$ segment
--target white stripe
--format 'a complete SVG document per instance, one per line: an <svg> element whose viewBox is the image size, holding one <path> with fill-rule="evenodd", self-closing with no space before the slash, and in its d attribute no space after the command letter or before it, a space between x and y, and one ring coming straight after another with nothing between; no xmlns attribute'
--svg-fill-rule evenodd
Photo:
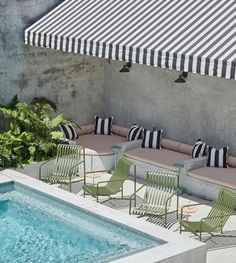
<svg viewBox="0 0 236 263"><path fill-rule="evenodd" d="M157 148L157 143L158 131L154 131L153 134L152 148Z"/></svg>
<svg viewBox="0 0 236 263"><path fill-rule="evenodd" d="M224 150L222 147L219 151L219 167L223 167L223 161L224 157L223 159L224 155Z"/></svg>
<svg viewBox="0 0 236 263"><path fill-rule="evenodd" d="M145 143L145 147L148 148L149 146L150 135L150 131L147 130L146 133Z"/></svg>
<svg viewBox="0 0 236 263"><path fill-rule="evenodd" d="M215 157L216 149L212 148L211 150L211 154L210 158L211 156L210 161L210 166L213 167L215 166Z"/></svg>

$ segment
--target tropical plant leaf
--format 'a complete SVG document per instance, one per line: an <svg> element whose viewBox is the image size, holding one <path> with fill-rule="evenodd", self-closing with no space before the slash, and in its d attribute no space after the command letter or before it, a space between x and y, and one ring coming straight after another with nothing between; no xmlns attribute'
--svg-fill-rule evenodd
<svg viewBox="0 0 236 263"><path fill-rule="evenodd" d="M44 105L50 105L52 109L56 112L57 112L57 108L56 104L52 101L44 97L34 97L31 103L31 105L37 105L35 104Z"/></svg>

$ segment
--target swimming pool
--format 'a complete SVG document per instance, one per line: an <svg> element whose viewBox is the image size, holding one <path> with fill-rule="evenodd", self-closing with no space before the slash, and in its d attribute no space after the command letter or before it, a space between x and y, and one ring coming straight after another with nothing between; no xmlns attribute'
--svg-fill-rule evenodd
<svg viewBox="0 0 236 263"><path fill-rule="evenodd" d="M95 215L74 207L62 203L58 201L16 184L11 183L0 186L0 240L5 242L0 242L0 262L16 263L35 262L40 263L47 262L58 263L63 262L70 263L81 262L85 263L90 262L108 262L121 257L163 244L164 242L146 235L134 231Z"/></svg>
<svg viewBox="0 0 236 263"><path fill-rule="evenodd" d="M4 193L0 193L2 204L2 212L6 217L8 213L12 213L16 220L20 220L19 215L23 213L23 219L29 213L35 212L38 215L32 216L30 223L25 224L23 228L25 229L21 239L17 238L21 235L22 227L17 226L4 232L8 237L4 241L0 235L0 252L8 256L7 260L0 258L0 263L34 263L49 262L68 263L85 262L90 260L85 256L92 256L92 262L106 262L111 261L114 263L155 263L159 262L164 263L174 263L183 262L202 263L206 263L206 246L202 243L193 239L188 238L158 226L97 203L95 202L47 184L19 172L7 169L0 172L0 188ZM85 233L91 236L83 239L84 259L78 259L62 260L67 255L72 255L71 251L78 251L77 244L78 236L77 231L81 227L81 238ZM14 248L15 257L20 256L22 260L8 261ZM86 239L90 241L90 237L94 240L93 249L87 248ZM59 254L61 260L55 261L50 253ZM30 243L30 239L33 235L32 231L38 230L35 238ZM46 254L50 257L45 261L42 260L41 256ZM51 229L49 237L47 232L43 232L49 228ZM81 216L82 224L78 219L77 212ZM45 215L49 221L52 224L45 223ZM0 228L7 227L6 220ZM96 225L101 233L97 236ZM14 237L15 243L10 237L10 232ZM100 249L104 256L99 258ZM95 229L89 218L94 222L95 218ZM50 200L45 207L45 199ZM0 221L4 222L5 218L0 218ZM16 246L18 240L20 248ZM108 251L102 249L109 247ZM52 238L51 243L47 240ZM71 240L66 246L65 243ZM97 253L98 257L92 254ZM102 225L106 228L102 230ZM12 244L7 247L7 243ZM114 248L114 244L119 246ZM34 226L35 230L30 229ZM16 192L13 191L15 186ZM31 254L27 250L31 250ZM117 256L116 251L119 251Z"/></svg>

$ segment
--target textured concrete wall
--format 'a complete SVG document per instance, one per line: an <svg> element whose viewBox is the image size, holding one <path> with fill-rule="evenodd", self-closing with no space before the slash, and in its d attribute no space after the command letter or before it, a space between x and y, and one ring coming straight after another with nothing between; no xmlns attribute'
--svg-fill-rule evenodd
<svg viewBox="0 0 236 263"><path fill-rule="evenodd" d="M156 68L138 65L133 65L130 73L119 73L119 69L122 67L123 63L113 61L110 65L106 64L105 68L106 112L113 115L116 122L128 126L136 122L145 127L150 129L154 126L164 129L164 136L184 142L189 143L193 143L196 139L201 138L213 146L218 147L229 145L231 153L236 154L236 81L227 80L195 74L189 74L188 81L186 84L178 84L174 82L179 73L174 71Z"/></svg>
<svg viewBox="0 0 236 263"><path fill-rule="evenodd" d="M64 113L66 117L70 118L82 124L92 122L94 114L104 115L104 61L100 59L79 55L69 54L41 48L26 46L24 43L24 30L46 12L53 8L57 4L62 1L54 0L0 0L0 104L8 103L11 98L17 93L19 98L28 102L35 96L44 96L56 102L60 112Z"/></svg>

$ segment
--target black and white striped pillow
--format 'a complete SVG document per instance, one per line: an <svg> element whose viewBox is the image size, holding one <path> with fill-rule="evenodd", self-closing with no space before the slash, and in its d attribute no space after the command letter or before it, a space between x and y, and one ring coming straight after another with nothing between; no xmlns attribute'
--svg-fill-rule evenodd
<svg viewBox="0 0 236 263"><path fill-rule="evenodd" d="M218 150L212 147L209 147L208 155L207 166L208 167L215 167L226 168L228 167L227 163L227 159L228 151L229 147L225 147Z"/></svg>
<svg viewBox="0 0 236 263"><path fill-rule="evenodd" d="M60 129L64 134L64 138L71 140L78 139L78 137L77 133L75 129L72 125L68 125L60 124L62 125L58 125Z"/></svg>
<svg viewBox="0 0 236 263"><path fill-rule="evenodd" d="M206 146L207 148L206 143L204 143L200 138L194 145L192 152L192 158L196 158L201 157L205 155L206 148Z"/></svg>
<svg viewBox="0 0 236 263"><path fill-rule="evenodd" d="M103 135L111 135L112 133L112 125L113 117L110 117L103 119L97 116L95 116L95 127L94 134Z"/></svg>
<svg viewBox="0 0 236 263"><path fill-rule="evenodd" d="M132 141L140 139L142 132L143 128L138 126L139 125L135 124L131 126L128 133L127 138L128 141Z"/></svg>
<svg viewBox="0 0 236 263"><path fill-rule="evenodd" d="M144 148L150 148L157 149L161 149L161 139L163 130L162 129L154 131L152 131L152 132L146 129L144 129L144 136L141 147Z"/></svg>

